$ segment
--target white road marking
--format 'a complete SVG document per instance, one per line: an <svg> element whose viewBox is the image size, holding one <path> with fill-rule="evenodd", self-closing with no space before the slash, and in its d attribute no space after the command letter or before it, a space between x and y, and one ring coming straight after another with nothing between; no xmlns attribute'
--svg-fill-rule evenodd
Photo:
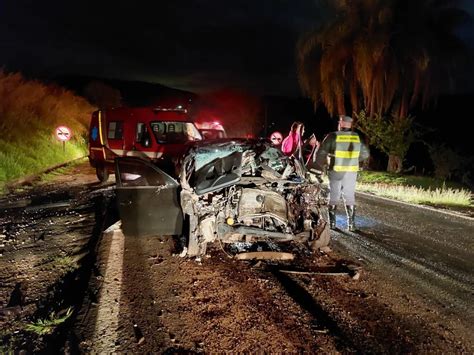
<svg viewBox="0 0 474 355"><path fill-rule="evenodd" d="M108 228L104 233L103 239L111 238L108 260L100 293L98 309L93 340L93 353L108 353L115 348L115 344L118 339L118 335L117 331L119 322L120 301L122 281L124 246L124 236L120 227L120 221L118 223Z"/></svg>

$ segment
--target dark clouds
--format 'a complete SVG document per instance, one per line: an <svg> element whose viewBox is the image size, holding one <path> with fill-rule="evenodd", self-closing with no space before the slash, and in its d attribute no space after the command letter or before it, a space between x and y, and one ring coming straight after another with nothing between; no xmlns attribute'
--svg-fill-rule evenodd
<svg viewBox="0 0 474 355"><path fill-rule="evenodd" d="M318 24L325 15L319 0L175 0L163 1L47 0L42 1L10 0L0 0L0 64L11 70L20 70L37 75L79 74L155 82L179 88L198 91L221 87L240 87L256 93L295 95L299 93L294 60L296 40L300 34ZM472 39L472 28L466 27L463 31L464 36ZM466 0L466 5L473 9L474 0Z"/></svg>
<svg viewBox="0 0 474 355"><path fill-rule="evenodd" d="M217 87L243 87L256 92L291 94L298 94L294 60L295 46L299 33L313 24L320 14L316 1L227 1L207 0L141 2L137 1L35 1L15 0L1 4L0 25L0 61L6 64L7 68L20 69L38 73L74 73L159 82L176 87L200 91Z"/></svg>

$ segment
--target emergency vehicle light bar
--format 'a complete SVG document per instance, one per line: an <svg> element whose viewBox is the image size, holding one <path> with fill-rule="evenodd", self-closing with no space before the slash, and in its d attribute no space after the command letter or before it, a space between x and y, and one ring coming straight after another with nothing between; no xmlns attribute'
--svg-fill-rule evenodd
<svg viewBox="0 0 474 355"><path fill-rule="evenodd" d="M169 111L182 112L187 113L187 109L182 106L183 105L179 105L173 108L165 107L163 107L159 106L152 109L154 112L159 111Z"/></svg>

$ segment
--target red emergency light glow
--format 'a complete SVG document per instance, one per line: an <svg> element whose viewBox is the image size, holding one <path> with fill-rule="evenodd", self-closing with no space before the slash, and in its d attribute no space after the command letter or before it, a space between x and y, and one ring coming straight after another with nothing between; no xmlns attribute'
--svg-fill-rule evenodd
<svg viewBox="0 0 474 355"><path fill-rule="evenodd" d="M209 121L207 122L196 122L196 126L197 125L199 129L208 129L223 130L223 127L219 121Z"/></svg>

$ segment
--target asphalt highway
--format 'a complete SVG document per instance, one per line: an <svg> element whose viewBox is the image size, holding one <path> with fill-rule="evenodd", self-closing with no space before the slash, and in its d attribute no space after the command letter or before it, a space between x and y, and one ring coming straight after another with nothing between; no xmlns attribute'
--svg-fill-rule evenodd
<svg viewBox="0 0 474 355"><path fill-rule="evenodd" d="M440 314L461 323L467 329L472 329L474 322L474 310L472 303L474 296L474 219L436 210L371 196L367 194L357 194L357 224L359 231L351 233L345 231L345 216L343 207L339 205L337 221L340 230L333 235L333 247L342 249L357 258L382 279L397 283L408 290L421 296Z"/></svg>

